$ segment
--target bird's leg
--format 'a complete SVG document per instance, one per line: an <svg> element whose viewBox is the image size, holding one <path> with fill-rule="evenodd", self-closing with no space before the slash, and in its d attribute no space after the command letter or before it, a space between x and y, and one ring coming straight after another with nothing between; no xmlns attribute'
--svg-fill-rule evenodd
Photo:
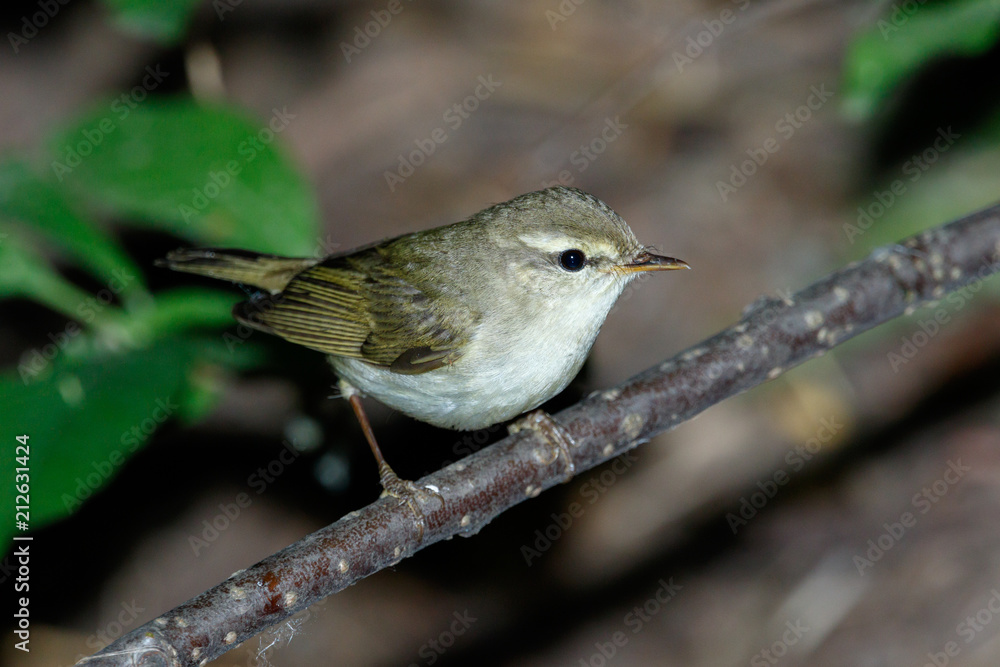
<svg viewBox="0 0 1000 667"><path fill-rule="evenodd" d="M526 429L530 429L540 433L545 440L553 445L552 457L543 463L547 465L553 462L562 454L566 463L565 470L566 474L564 482L569 481L576 473L570 449L576 446L568 431L552 419L550 415L543 410L536 410L509 424L508 430L511 435Z"/></svg>
<svg viewBox="0 0 1000 667"><path fill-rule="evenodd" d="M424 490L416 486L413 482L400 479L386 461L378 445L369 421L362 405L360 393L351 385L341 379L340 389L351 405L378 465L380 480L383 490L383 496L387 495L398 499L409 508L414 515L418 531L418 541L422 539L426 523L425 517L420 506L434 496L443 505L443 498L433 489Z"/></svg>

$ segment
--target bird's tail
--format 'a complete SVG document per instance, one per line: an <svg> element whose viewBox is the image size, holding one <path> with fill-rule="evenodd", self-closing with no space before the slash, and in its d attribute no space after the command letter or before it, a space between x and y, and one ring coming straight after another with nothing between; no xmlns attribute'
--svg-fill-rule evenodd
<svg viewBox="0 0 1000 667"><path fill-rule="evenodd" d="M167 254L166 258L155 261L156 265L177 271L191 273L253 286L275 294L282 291L293 277L304 270L316 264L317 260L309 258L290 258L238 250L222 249L180 249Z"/></svg>

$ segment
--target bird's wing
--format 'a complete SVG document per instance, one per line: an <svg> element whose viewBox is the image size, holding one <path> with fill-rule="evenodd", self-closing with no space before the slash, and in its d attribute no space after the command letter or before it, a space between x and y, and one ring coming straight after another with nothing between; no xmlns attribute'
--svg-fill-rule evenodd
<svg viewBox="0 0 1000 667"><path fill-rule="evenodd" d="M259 296L237 306L234 313L241 322L327 354L363 360L405 374L423 373L456 361L478 317L451 294L436 290L432 284L419 285L392 262L382 248L375 247L350 255L331 258L296 275L280 294Z"/></svg>

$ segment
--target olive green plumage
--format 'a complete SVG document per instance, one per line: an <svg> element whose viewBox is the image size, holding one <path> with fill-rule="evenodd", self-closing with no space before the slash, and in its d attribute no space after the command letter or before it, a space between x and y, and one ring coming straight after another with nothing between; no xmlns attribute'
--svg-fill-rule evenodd
<svg viewBox="0 0 1000 667"><path fill-rule="evenodd" d="M509 419L553 396L576 374L609 310L627 283L641 271L687 267L681 261L649 254L622 219L601 201L576 189L557 187L524 195L484 210L461 222L410 234L322 259L285 258L226 250L180 250L169 254L162 264L173 269L247 284L264 290L233 309L237 320L329 355L335 370L351 385L412 416L445 427L476 428ZM577 251L583 263L566 267L565 252Z"/></svg>

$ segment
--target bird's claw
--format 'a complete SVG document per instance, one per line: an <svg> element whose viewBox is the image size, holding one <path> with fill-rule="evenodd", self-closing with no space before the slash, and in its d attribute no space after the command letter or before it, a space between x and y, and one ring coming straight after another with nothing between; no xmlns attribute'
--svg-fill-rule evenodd
<svg viewBox="0 0 1000 667"><path fill-rule="evenodd" d="M551 464L562 454L566 463L564 482L571 480L576 473L571 451L576 445L568 431L552 419L550 415L543 410L536 410L508 425L509 434L515 434L524 430L529 429L540 433L545 440L553 445L552 458L542 463L546 465Z"/></svg>
<svg viewBox="0 0 1000 667"><path fill-rule="evenodd" d="M426 518L421 507L431 502L434 497L443 508L444 500L440 493L428 487L421 488L411 481L400 479L387 463L383 462L380 465L380 480L383 490L381 497L389 496L400 500L400 505L405 504L415 517L415 524L418 530L418 542L422 540L426 525Z"/></svg>

